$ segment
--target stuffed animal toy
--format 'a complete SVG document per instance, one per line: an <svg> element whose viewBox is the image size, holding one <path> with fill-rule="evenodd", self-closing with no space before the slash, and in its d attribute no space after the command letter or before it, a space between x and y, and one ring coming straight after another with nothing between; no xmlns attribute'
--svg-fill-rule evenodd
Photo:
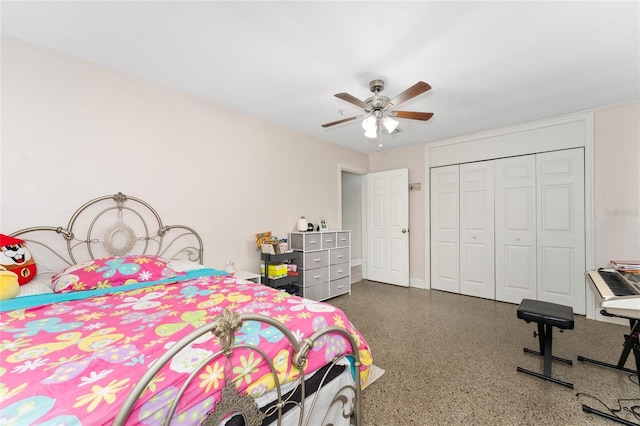
<svg viewBox="0 0 640 426"><path fill-rule="evenodd" d="M35 277L36 273L36 266L35 261L26 245L25 241L11 236L0 234L0 266L2 266L7 270L15 273L18 277L19 286L25 284Z"/></svg>
<svg viewBox="0 0 640 426"><path fill-rule="evenodd" d="M18 275L12 272L6 270L4 267L0 266L0 300L7 300L16 297L19 292Z"/></svg>

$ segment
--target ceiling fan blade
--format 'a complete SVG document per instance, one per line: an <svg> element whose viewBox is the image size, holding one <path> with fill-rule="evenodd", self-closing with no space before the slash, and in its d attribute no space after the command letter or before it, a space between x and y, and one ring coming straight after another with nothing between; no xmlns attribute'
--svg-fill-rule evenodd
<svg viewBox="0 0 640 426"><path fill-rule="evenodd" d="M392 117L395 117L409 119L425 121L429 120L433 115L433 113L425 112L401 111L390 111L388 115Z"/></svg>
<svg viewBox="0 0 640 426"><path fill-rule="evenodd" d="M363 117L365 115L359 115L361 116L348 117L350 118L343 119L336 121L328 123L322 125L322 127L326 128L329 127L347 122Z"/></svg>
<svg viewBox="0 0 640 426"><path fill-rule="evenodd" d="M431 87L428 83L421 81L418 82L389 101L386 105L392 104L390 105L396 106L425 92L431 89Z"/></svg>
<svg viewBox="0 0 640 426"><path fill-rule="evenodd" d="M366 109L368 108L368 105L363 101L347 93L340 93L333 95L336 97L345 101L353 104L361 108Z"/></svg>

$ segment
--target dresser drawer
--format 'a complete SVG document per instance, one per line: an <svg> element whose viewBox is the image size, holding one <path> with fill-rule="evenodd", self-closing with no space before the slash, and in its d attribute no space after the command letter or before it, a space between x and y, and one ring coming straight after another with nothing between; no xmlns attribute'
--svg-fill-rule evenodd
<svg viewBox="0 0 640 426"><path fill-rule="evenodd" d="M328 268L320 268L302 271L302 281L301 285L305 287L310 286L314 286L320 284L325 284L329 281L328 272Z"/></svg>
<svg viewBox="0 0 640 426"><path fill-rule="evenodd" d="M350 277L350 267L349 263L341 263L343 264L330 265L330 280L332 281L346 277Z"/></svg>
<svg viewBox="0 0 640 426"><path fill-rule="evenodd" d="M350 232L337 232L337 247L348 247L350 244Z"/></svg>
<svg viewBox="0 0 640 426"><path fill-rule="evenodd" d="M349 293L351 288L350 277L346 277L341 279L330 282L330 297L334 297L342 294Z"/></svg>
<svg viewBox="0 0 640 426"><path fill-rule="evenodd" d="M343 247L345 248L340 248L331 250L330 255L330 260L332 265L347 262L349 261L349 248L347 247Z"/></svg>
<svg viewBox="0 0 640 426"><path fill-rule="evenodd" d="M295 263L298 267L300 269L308 270L328 266L329 262L329 254L328 250L317 251L307 252L303 253L295 259Z"/></svg>
<svg viewBox="0 0 640 426"><path fill-rule="evenodd" d="M325 232L321 233L322 244L322 248L324 249L328 249L335 248L337 245L337 241L336 232Z"/></svg>
<svg viewBox="0 0 640 426"><path fill-rule="evenodd" d="M303 289L303 297L312 300L318 301L327 299L330 297L330 293L329 284L325 282L325 283L315 285L311 286L305 286Z"/></svg>
<svg viewBox="0 0 640 426"><path fill-rule="evenodd" d="M322 247L322 234L319 232L307 232L303 233L289 233L290 243L290 247L293 249L307 251L316 250L320 250Z"/></svg>

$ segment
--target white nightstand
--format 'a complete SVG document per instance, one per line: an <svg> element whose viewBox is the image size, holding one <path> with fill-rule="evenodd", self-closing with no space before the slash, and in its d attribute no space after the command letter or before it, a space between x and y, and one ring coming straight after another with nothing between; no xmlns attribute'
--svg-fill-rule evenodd
<svg viewBox="0 0 640 426"><path fill-rule="evenodd" d="M256 273L245 271L235 271L234 276L240 279L241 279L258 283L262 282L261 281L261 275Z"/></svg>

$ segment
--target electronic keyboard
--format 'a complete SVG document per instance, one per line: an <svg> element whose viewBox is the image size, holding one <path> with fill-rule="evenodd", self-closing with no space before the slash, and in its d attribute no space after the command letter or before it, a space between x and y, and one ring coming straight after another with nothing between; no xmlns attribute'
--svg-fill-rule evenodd
<svg viewBox="0 0 640 426"><path fill-rule="evenodd" d="M599 269L586 272L586 274L594 291L600 296L601 301L600 305L608 314L631 319L640 319L640 287L639 283L627 278L627 274L622 274L613 269Z"/></svg>

